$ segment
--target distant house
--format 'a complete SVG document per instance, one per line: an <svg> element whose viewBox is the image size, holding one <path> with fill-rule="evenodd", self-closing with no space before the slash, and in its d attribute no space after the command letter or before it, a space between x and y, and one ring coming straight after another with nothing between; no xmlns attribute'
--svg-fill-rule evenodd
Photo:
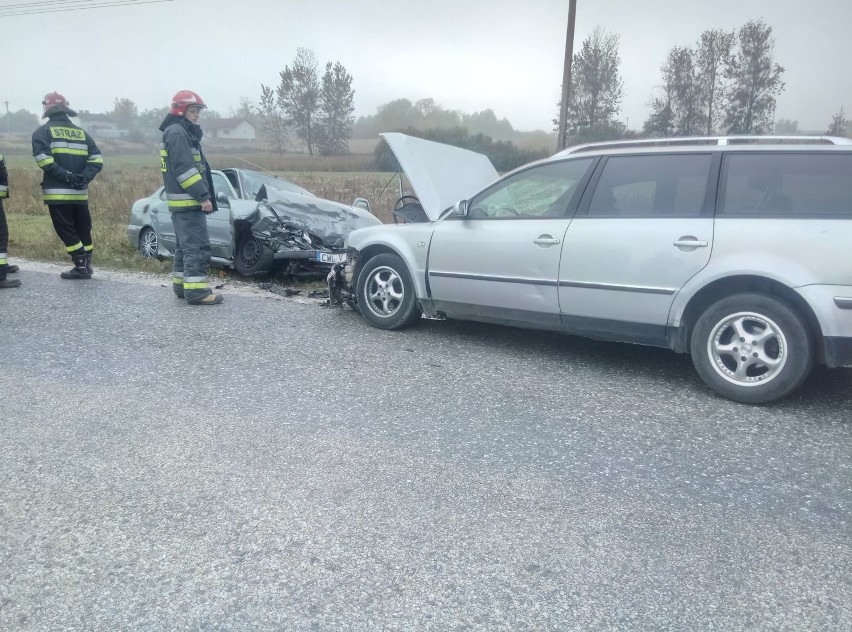
<svg viewBox="0 0 852 632"><path fill-rule="evenodd" d="M105 114L92 113L85 110L81 110L77 117L78 124L96 138L120 138L128 135L129 131L119 129L117 123Z"/></svg>
<svg viewBox="0 0 852 632"><path fill-rule="evenodd" d="M207 119L200 122L205 134L209 137L217 139L244 140L254 141L256 137L254 126L244 118L224 118L222 119Z"/></svg>

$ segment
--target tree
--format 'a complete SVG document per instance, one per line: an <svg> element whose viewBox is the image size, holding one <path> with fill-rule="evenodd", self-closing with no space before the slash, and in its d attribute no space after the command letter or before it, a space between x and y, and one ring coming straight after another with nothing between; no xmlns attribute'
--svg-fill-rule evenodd
<svg viewBox="0 0 852 632"><path fill-rule="evenodd" d="M618 35L605 33L601 28L596 28L593 32L583 43L581 50L573 56L571 88L568 106L566 134L570 136L584 137L595 136L606 129L612 128L615 116L620 112L623 84L619 71L620 57L618 48L619 40ZM558 116L553 123L558 126Z"/></svg>
<svg viewBox="0 0 852 632"><path fill-rule="evenodd" d="M780 119L775 122L774 129L775 133L782 134L794 134L798 133L798 121L786 119Z"/></svg>
<svg viewBox="0 0 852 632"><path fill-rule="evenodd" d="M271 141L279 155L283 154L283 150L286 145L289 133L289 122L283 110L280 106L275 89L261 84L262 91L259 110L258 110L260 126Z"/></svg>
<svg viewBox="0 0 852 632"><path fill-rule="evenodd" d="M284 70L280 72L281 81L276 90L278 105L290 121L295 130L296 134L305 144L309 154L313 156L315 127L318 114L320 95L320 85L318 76L316 55L310 49L299 47L292 66L285 66Z"/></svg>
<svg viewBox="0 0 852 632"><path fill-rule="evenodd" d="M317 135L317 144L321 153L326 155L347 153L348 149L348 139L351 135L351 131L354 120L352 114L354 110L354 91L352 87L352 77L340 62L333 64L328 62L323 76L319 102L319 111Z"/></svg>
<svg viewBox="0 0 852 632"><path fill-rule="evenodd" d="M772 28L760 20L747 22L738 32L739 50L730 59L725 70L725 77L731 81L728 96L725 121L729 133L752 134L770 133L772 129L777 96L782 92L785 84L781 79L785 69L774 61L774 47L775 41L772 35Z"/></svg>
<svg viewBox="0 0 852 632"><path fill-rule="evenodd" d="M662 68L664 96L652 101L652 114L644 126L645 133L652 136L669 136L673 135L690 136L701 132L703 117L700 86L693 61L693 52L688 48L676 46L670 50L666 63Z"/></svg>
<svg viewBox="0 0 852 632"><path fill-rule="evenodd" d="M15 112L4 113L0 118L0 132L14 133L17 132L31 132L39 127L40 121L38 116L24 109L20 109Z"/></svg>
<svg viewBox="0 0 852 632"><path fill-rule="evenodd" d="M726 86L723 81L725 68L729 64L735 36L734 31L726 32L719 30L706 30L701 35L694 56L695 67L706 119L705 131L707 135L712 135L720 122L719 105L723 100Z"/></svg>
<svg viewBox="0 0 852 632"><path fill-rule="evenodd" d="M231 107L230 116L233 118L238 118L245 119L253 125L257 125L259 117L258 109L254 105L249 99L245 97L240 98L239 106L235 108Z"/></svg>
<svg viewBox="0 0 852 632"><path fill-rule="evenodd" d="M833 116L832 121L826 133L831 136L845 137L847 132L848 122L845 116L843 107L841 107L839 112Z"/></svg>
<svg viewBox="0 0 852 632"><path fill-rule="evenodd" d="M119 129L126 130L131 130L136 127L138 115L138 109L134 102L128 98L115 98L114 103L114 108L108 115L117 125Z"/></svg>

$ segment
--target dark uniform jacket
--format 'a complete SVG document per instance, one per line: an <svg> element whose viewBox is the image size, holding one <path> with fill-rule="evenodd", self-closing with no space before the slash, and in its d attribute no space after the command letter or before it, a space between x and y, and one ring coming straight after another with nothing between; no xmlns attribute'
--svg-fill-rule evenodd
<svg viewBox="0 0 852 632"><path fill-rule="evenodd" d="M168 207L172 211L198 209L203 201L210 200L216 209L216 202L212 195L214 190L209 166L199 144L204 133L199 126L182 117L168 114L158 129L164 132L160 150L162 173Z"/></svg>
<svg viewBox="0 0 852 632"><path fill-rule="evenodd" d="M33 154L38 165L44 172L42 185L43 199L46 204L88 203L88 183L103 169L103 158L93 139L84 130L72 123L66 112L50 114L48 121L37 129L33 134L32 139Z"/></svg>
<svg viewBox="0 0 852 632"><path fill-rule="evenodd" d="M6 166L5 161L2 155L0 155L0 204L2 204L2 200L8 197L8 175Z"/></svg>

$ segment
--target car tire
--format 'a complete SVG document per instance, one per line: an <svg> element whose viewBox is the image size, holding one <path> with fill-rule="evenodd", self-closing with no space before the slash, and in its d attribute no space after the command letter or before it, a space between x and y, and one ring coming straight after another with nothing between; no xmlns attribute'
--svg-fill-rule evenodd
<svg viewBox="0 0 852 632"><path fill-rule="evenodd" d="M158 238L156 233L151 227L144 227L139 235L138 250L142 257L148 259L157 259L159 255L158 248Z"/></svg>
<svg viewBox="0 0 852 632"><path fill-rule="evenodd" d="M356 288L356 296L360 312L369 323L377 328L391 330L403 329L411 326L420 319L420 306L416 296L413 282L410 274L401 258L395 254L384 253L375 256L367 261L359 273Z"/></svg>
<svg viewBox="0 0 852 632"><path fill-rule="evenodd" d="M815 353L812 335L803 317L787 303L768 295L753 293L742 293L725 298L711 305L697 320L691 337L690 348L693 363L700 377L712 390L729 399L746 404L765 404L782 399L797 389L808 376L813 366Z"/></svg>
<svg viewBox="0 0 852 632"><path fill-rule="evenodd" d="M234 261L236 269L241 275L248 276L254 276L268 273L272 268L274 261L274 254L271 249L253 235L248 231L243 232L238 240Z"/></svg>

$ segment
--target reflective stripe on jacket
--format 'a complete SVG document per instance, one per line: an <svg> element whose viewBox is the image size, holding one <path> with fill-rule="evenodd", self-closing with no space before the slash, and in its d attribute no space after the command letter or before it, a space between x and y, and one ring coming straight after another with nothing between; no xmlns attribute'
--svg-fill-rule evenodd
<svg viewBox="0 0 852 632"><path fill-rule="evenodd" d="M84 130L72 123L66 112L50 114L48 121L37 129L32 136L33 155L38 165L43 171L42 192L45 203L80 203L88 201L88 183L81 189L71 188L71 180L74 175L81 175L89 182L103 169L103 158L93 139Z"/></svg>

